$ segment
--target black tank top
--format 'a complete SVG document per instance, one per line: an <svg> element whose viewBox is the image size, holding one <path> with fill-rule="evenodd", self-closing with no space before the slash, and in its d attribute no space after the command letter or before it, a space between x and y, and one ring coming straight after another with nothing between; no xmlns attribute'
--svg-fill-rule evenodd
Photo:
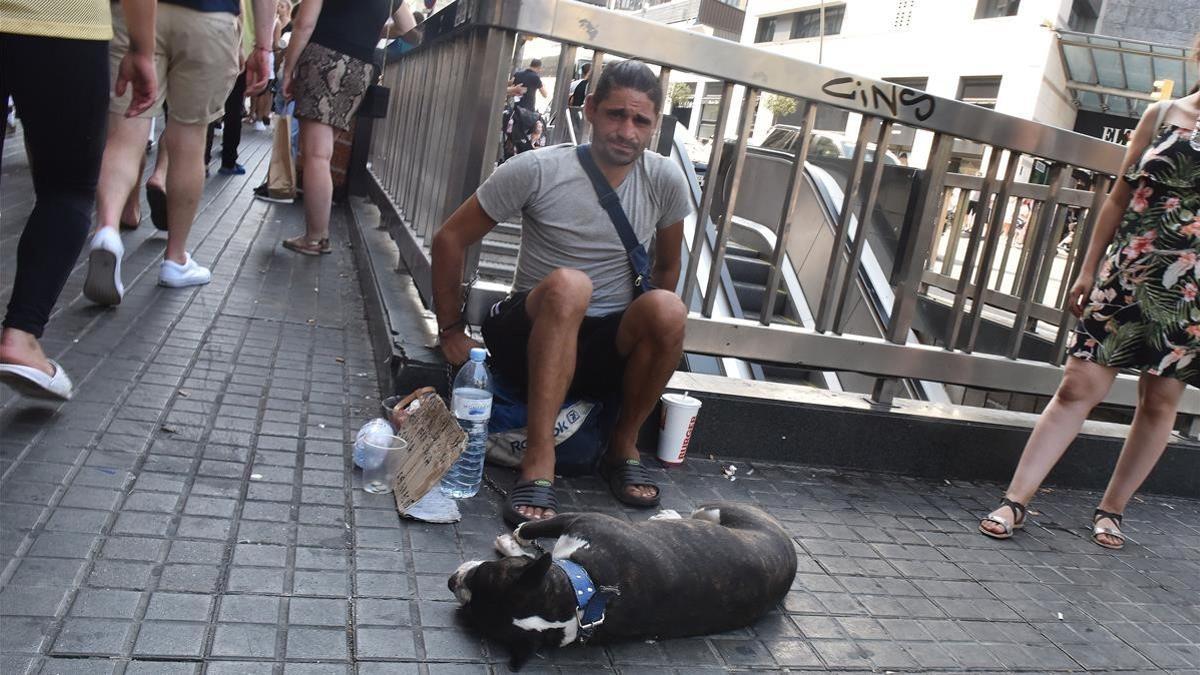
<svg viewBox="0 0 1200 675"><path fill-rule="evenodd" d="M369 63L373 63L373 55L392 6L397 0L324 0L319 16L310 41Z"/></svg>

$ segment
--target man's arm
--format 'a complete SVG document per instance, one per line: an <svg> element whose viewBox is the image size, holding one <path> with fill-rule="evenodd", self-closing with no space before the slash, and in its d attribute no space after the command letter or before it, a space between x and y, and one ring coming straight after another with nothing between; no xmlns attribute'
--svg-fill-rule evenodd
<svg viewBox="0 0 1200 675"><path fill-rule="evenodd" d="M431 250L433 297L439 332L439 340L444 356L451 364L458 365L468 360L470 347L479 346L464 330L465 326L461 313L462 283L465 254L468 248L482 239L496 224L481 206L476 196L472 195L451 215L434 236Z"/></svg>
<svg viewBox="0 0 1200 675"><path fill-rule="evenodd" d="M256 95L262 92L271 76L269 65L269 55L273 48L273 36L274 18L276 14L276 3L272 0L253 0L255 43L254 49L246 63L246 94L250 96Z"/></svg>
<svg viewBox="0 0 1200 675"><path fill-rule="evenodd" d="M129 107L125 113L125 117L133 117L147 110L157 98L157 81L154 61L155 41L155 22L156 4L155 0L122 0L122 7L130 38L129 49L119 65L114 90L118 96L124 95L127 87L132 84L133 90Z"/></svg>
<svg viewBox="0 0 1200 675"><path fill-rule="evenodd" d="M683 221L679 221L671 225L661 229L656 234L654 264L652 275L653 284L657 288L675 292L679 277L681 265L681 250L683 239Z"/></svg>

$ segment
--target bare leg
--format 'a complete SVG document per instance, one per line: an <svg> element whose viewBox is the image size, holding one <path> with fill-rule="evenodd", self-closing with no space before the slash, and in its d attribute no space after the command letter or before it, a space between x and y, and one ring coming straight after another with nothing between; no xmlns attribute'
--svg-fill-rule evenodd
<svg viewBox="0 0 1200 675"><path fill-rule="evenodd" d="M160 142L156 156L156 160L154 170L147 180L147 185L152 185L165 190L167 172L169 168L169 156L168 149L164 143Z"/></svg>
<svg viewBox="0 0 1200 675"><path fill-rule="evenodd" d="M204 182L204 169L203 158L205 135L205 124L183 124L172 119L167 125L163 138L171 160L167 171L166 184L168 215L168 239L165 258L179 264L185 264L187 239L196 213Z"/></svg>
<svg viewBox="0 0 1200 675"><path fill-rule="evenodd" d="M1175 423L1178 406L1185 388L1181 380L1143 374L1139 381L1139 399L1134 419L1106 491L1099 505L1105 511L1122 514L1133 495L1153 469L1164 451ZM1121 542L1115 537L1100 533L1098 539L1111 545L1117 545ZM1103 527L1116 528L1116 523L1103 517L1097 524Z"/></svg>
<svg viewBox="0 0 1200 675"><path fill-rule="evenodd" d="M1076 436L1090 412L1109 392L1117 370L1076 358L1069 358L1063 380L1051 401L1041 415L1026 445L1005 497L1022 504L1028 504L1042 482ZM1011 522L1018 517L1008 506L1002 506L991 513ZM981 525L993 533L1002 534L1004 529L997 523L985 520Z"/></svg>
<svg viewBox="0 0 1200 675"><path fill-rule="evenodd" d="M334 139L334 130L331 126L302 118L300 122L300 141L303 152L302 164L303 170L304 204L306 219L306 238L311 241L329 238L329 224L332 199L332 179L330 165Z"/></svg>
<svg viewBox="0 0 1200 675"><path fill-rule="evenodd" d="M592 295L592 283L585 274L576 270L558 269L547 276L526 298L525 309L533 325L527 349L529 357L528 390L528 445L520 469L520 480L553 479L555 463L553 427L572 380L576 363L578 332ZM518 507L518 511L532 520L552 516L553 510L530 507Z"/></svg>
<svg viewBox="0 0 1200 675"><path fill-rule="evenodd" d="M626 311L617 334L617 350L627 359L624 372L621 407L613 432L607 459L613 462L639 458L636 439L639 430L657 403L671 375L678 366L682 353L687 310L678 296L667 290L654 290L637 298ZM658 490L651 486L632 485L626 489L631 496L649 498L656 496Z"/></svg>
<svg viewBox="0 0 1200 675"><path fill-rule="evenodd" d="M109 113L108 132L97 190L97 215L98 227L118 228L121 213L132 189L136 186L140 178L139 167L144 156L146 140L149 132L149 119L131 118Z"/></svg>
<svg viewBox="0 0 1200 675"><path fill-rule="evenodd" d="M140 221L141 211L139 195L139 185L136 181L134 185L130 191L120 218L120 222L123 226L131 228L136 228ZM146 156L144 152L139 165L137 176L139 181L145 170Z"/></svg>

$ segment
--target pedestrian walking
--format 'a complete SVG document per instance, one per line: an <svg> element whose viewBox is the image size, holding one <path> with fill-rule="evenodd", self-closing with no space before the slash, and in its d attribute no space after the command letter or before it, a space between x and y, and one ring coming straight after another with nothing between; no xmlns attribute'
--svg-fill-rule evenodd
<svg viewBox="0 0 1200 675"><path fill-rule="evenodd" d="M1001 505L982 520L978 529L991 538L1006 539L1024 525L1028 502L1079 431L1091 410L1106 397L1119 369L1140 370L1137 409L1109 483L1090 524L1093 542L1108 549L1121 549L1126 541L1121 529L1124 509L1162 455L1175 423L1178 406L1187 384L1200 387L1200 216L1182 205L1200 202L1200 94L1193 93L1180 100L1150 105L1133 133L1125 159L1123 175L1112 190L1099 215L1080 273L1068 294L1068 308L1079 318L1061 385L1035 425Z"/></svg>
<svg viewBox="0 0 1200 675"><path fill-rule="evenodd" d="M0 102L12 97L22 122L36 199L18 244L15 280L0 334L0 381L24 394L40 398L71 399L73 384L60 365L46 355L39 342L50 315L86 239L89 228L104 145L104 131L110 96L108 42L113 36L109 4L103 0L64 0L54 3L19 1L0 4ZM151 106L157 94L153 51L156 7L154 0L122 0L132 46L115 63L115 89L125 102L122 115L138 115ZM55 83L48 85L45 73L54 73ZM138 143L144 152L145 134Z"/></svg>
<svg viewBox="0 0 1200 675"><path fill-rule="evenodd" d="M239 21L241 0L161 0L157 9L154 56L160 88L155 104L138 116L126 118L116 113L128 104L116 97L110 106L107 138L97 193L97 230L92 240L83 294L102 306L120 304L124 291L120 270L124 249L118 230L119 216L130 192L139 179L138 171L151 117L162 114L165 101L168 121L161 142L170 160L165 170L165 200L168 233L167 244L158 279L160 286L179 287L208 284L212 273L193 259L187 251L187 239L197 208L204 181L204 143L206 126L222 114L225 101L240 71L241 39ZM266 52L271 46L271 22L265 21L255 27L255 48L246 62L248 93L260 92L268 78ZM115 4L110 58L117 61L132 47L126 19ZM269 17L274 14L274 0L252 0L256 15Z"/></svg>
<svg viewBox="0 0 1200 675"><path fill-rule="evenodd" d="M396 34L406 34L415 24L412 13L404 3L393 0L361 0L354 2L306 0L298 7L293 20L293 31L285 57L284 95L296 102L294 115L300 122L300 149L306 222L306 233L282 241L284 247L301 254L314 256L333 252L328 235L333 186L330 166L336 130L347 131L373 78L374 53L387 21L391 16Z"/></svg>

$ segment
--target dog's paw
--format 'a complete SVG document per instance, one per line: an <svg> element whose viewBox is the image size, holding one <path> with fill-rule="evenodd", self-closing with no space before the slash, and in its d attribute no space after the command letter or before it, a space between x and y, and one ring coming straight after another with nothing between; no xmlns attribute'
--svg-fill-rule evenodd
<svg viewBox="0 0 1200 675"><path fill-rule="evenodd" d="M495 541L494 545L498 553L505 557L534 557L533 552L527 549L515 535L506 533L498 536Z"/></svg>
<svg viewBox="0 0 1200 675"><path fill-rule="evenodd" d="M679 520L683 518L676 510L670 509L663 509L648 519L652 521L667 520Z"/></svg>

